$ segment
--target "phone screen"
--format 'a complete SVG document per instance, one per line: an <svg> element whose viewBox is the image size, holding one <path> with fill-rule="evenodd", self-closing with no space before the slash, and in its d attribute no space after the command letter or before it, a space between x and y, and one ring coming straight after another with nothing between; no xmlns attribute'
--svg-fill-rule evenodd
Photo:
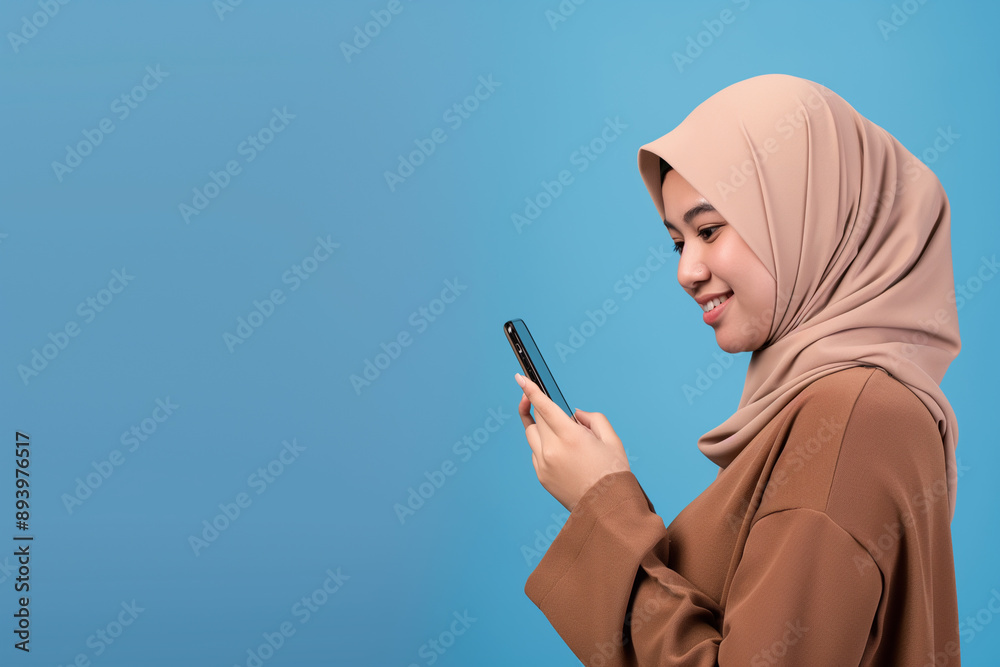
<svg viewBox="0 0 1000 667"><path fill-rule="evenodd" d="M574 412L566 401L525 324L520 318L505 322L504 329L507 338L526 376L540 386L547 396L575 421Z"/></svg>

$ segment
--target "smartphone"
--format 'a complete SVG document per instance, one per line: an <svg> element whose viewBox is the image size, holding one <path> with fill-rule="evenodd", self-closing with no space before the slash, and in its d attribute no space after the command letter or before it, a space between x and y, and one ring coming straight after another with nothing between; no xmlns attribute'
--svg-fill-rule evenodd
<svg viewBox="0 0 1000 667"><path fill-rule="evenodd" d="M520 319L514 319L504 323L504 332L526 376L538 385L552 401L556 403L563 411L575 421L574 412L566 401L524 322Z"/></svg>

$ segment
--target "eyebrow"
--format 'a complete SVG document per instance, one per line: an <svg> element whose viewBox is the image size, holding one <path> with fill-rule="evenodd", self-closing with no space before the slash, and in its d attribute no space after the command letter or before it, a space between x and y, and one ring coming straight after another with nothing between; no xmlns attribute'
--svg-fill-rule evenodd
<svg viewBox="0 0 1000 667"><path fill-rule="evenodd" d="M684 214L683 219L686 224L690 224L695 217L703 213L716 211L715 207L704 200L690 209ZM663 220L666 227L674 231L679 231L677 228L665 219Z"/></svg>

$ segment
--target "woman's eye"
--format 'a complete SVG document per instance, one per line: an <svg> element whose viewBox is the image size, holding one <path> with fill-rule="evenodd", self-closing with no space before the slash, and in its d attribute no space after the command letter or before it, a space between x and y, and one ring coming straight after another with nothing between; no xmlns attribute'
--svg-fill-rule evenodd
<svg viewBox="0 0 1000 667"><path fill-rule="evenodd" d="M723 225L715 225L713 226L709 226L702 229L697 232L697 236L702 240L707 242L710 241L715 234ZM684 244L683 241L674 241L673 251L679 253L683 251Z"/></svg>
<svg viewBox="0 0 1000 667"><path fill-rule="evenodd" d="M719 228L717 225L712 227L707 227L699 231L699 236L707 241Z"/></svg>

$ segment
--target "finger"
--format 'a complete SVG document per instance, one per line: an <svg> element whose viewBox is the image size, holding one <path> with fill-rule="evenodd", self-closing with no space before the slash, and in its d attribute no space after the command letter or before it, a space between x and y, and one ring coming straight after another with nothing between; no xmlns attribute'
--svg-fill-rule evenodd
<svg viewBox="0 0 1000 667"><path fill-rule="evenodd" d="M532 404L524 393L518 406L518 411L525 429L525 434L533 453L533 457L536 462L543 459L544 442L553 441L555 437L542 416L536 412L539 421L532 418L531 413Z"/></svg>
<svg viewBox="0 0 1000 667"><path fill-rule="evenodd" d="M523 393L518 405L518 412L521 418L522 423L525 428L536 423L531 414L531 409L532 405L525 394Z"/></svg>
<svg viewBox="0 0 1000 667"><path fill-rule="evenodd" d="M537 425L532 424L525 428L525 436L532 453L532 458L533 462L542 458L541 452L542 442Z"/></svg>
<svg viewBox="0 0 1000 667"><path fill-rule="evenodd" d="M602 413L596 412L587 412L577 409L576 416L579 422L590 429L602 442L620 442L617 435L606 417Z"/></svg>
<svg viewBox="0 0 1000 667"><path fill-rule="evenodd" d="M536 453L540 458L541 452L541 437L538 431L537 425L531 415L531 403L523 393L521 399L518 405L518 411L525 429L525 437L532 451L532 459L535 463Z"/></svg>
<svg viewBox="0 0 1000 667"><path fill-rule="evenodd" d="M540 459L541 457L543 437L539 431L539 427L531 413L532 404L523 393L521 399L518 405L518 412L525 430L525 437L532 451L533 461L536 456ZM546 426L545 428L546 433L550 432Z"/></svg>
<svg viewBox="0 0 1000 667"><path fill-rule="evenodd" d="M543 453L543 446L545 442L551 442L558 438L540 410L538 406L534 406L535 411L534 418L531 423L536 425L540 444L537 450L540 457ZM522 404L526 404L526 414L530 415L530 410L532 406L525 392L522 399ZM538 395L543 398L547 398L544 393L538 388ZM537 388L537 384L531 383ZM521 421L524 422L524 416Z"/></svg>
<svg viewBox="0 0 1000 667"><path fill-rule="evenodd" d="M525 394L535 408L536 416L541 418L550 430L559 438L566 438L571 434L575 423L567 414L546 395L535 382L517 373L515 378L520 378L519 382Z"/></svg>
<svg viewBox="0 0 1000 667"><path fill-rule="evenodd" d="M558 438L546 418L535 405L535 418L536 428L539 434L542 446L539 451L544 455L544 443L549 442L555 442Z"/></svg>

